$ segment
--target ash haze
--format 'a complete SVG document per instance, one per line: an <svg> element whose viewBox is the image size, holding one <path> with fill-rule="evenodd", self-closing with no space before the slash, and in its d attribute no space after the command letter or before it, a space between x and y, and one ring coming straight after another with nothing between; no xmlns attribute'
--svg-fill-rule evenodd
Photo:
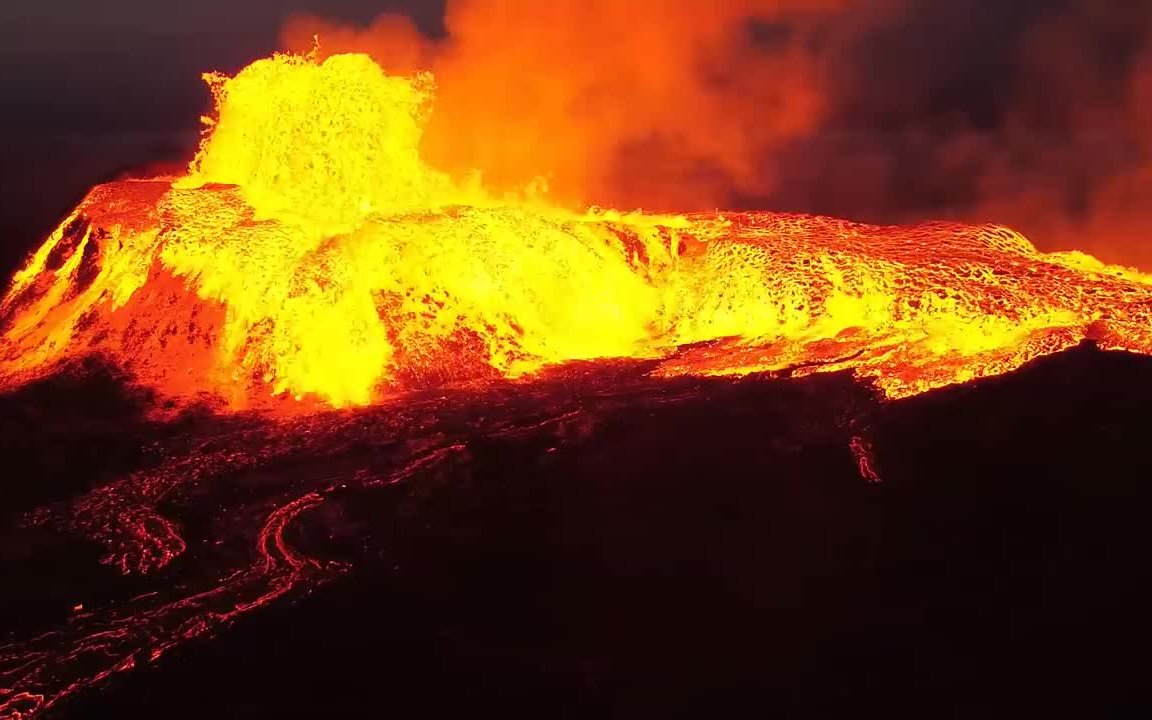
<svg viewBox="0 0 1152 720"><path fill-rule="evenodd" d="M231 71L278 48L298 47L317 30L327 50L365 50L399 71L418 65L435 69L442 90L425 149L433 161L456 173L478 164L494 184L513 184L546 173L558 197L569 201L657 209L759 208L827 213L863 221L904 222L936 217L1007 222L1024 231L1042 249L1078 247L1112 261L1152 267L1152 213L1144 199L1152 190L1152 7L1124 0L735 0L710 4L706 14L694 0L586 2L315 0L206 0L188 5L127 0L98 3L53 0L7 3L0 10L0 122L3 126L0 266L7 272L91 184L135 168L186 161L195 145L198 117L210 103L199 76L205 70Z"/></svg>

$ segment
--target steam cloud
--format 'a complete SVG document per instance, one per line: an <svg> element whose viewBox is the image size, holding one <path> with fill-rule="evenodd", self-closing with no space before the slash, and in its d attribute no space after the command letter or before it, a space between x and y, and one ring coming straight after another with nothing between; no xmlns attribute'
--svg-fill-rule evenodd
<svg viewBox="0 0 1152 720"><path fill-rule="evenodd" d="M305 52L319 33L323 53L368 52L393 74L431 68L440 87L422 151L429 162L456 175L482 168L487 185L512 190L544 175L553 196L564 202L659 210L703 210L750 207L828 213L865 221L898 222L940 218L1003 222L1019 228L1043 249L1080 248L1112 261L1152 268L1152 130L1152 6L1121 0L956 0L743 0L710 4L688 0L556 0L531 4L514 0L448 0L442 38L426 37L404 16L384 14L364 28L304 15L289 20L281 35L285 48Z"/></svg>

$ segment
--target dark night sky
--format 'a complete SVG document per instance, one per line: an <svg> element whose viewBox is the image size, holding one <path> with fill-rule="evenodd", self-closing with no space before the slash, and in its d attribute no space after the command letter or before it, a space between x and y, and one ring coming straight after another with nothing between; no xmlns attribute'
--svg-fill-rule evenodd
<svg viewBox="0 0 1152 720"><path fill-rule="evenodd" d="M363 24L387 9L409 13L426 33L441 33L444 0L198 0L184 3L155 0L5 0L0 6L0 268L5 273L90 186L134 166L187 159L194 147L199 115L208 108L209 97L198 76L205 70L233 71L274 49L279 28L289 14L306 12ZM833 152L801 146L789 192L772 200L788 209L836 213L863 219L905 219L907 208L938 210L964 199L965 185L920 182L921 173L888 172L882 192L862 197L837 186L828 171L844 158L866 164L879 154L895 167L940 164L939 157L921 157L909 130L939 132L943 120L995 136L1019 77L1018 46L1029 30L1072 5L1089 6L1096 0L907 0L899 19L861 37L834 69L843 75L836 113L821 143L835 148ZM1144 40L1143 34L1094 36L1093 63L1122 67L1127 46ZM846 129L857 137L893 139L844 142L830 137ZM1132 0L1099 0L1098 4L1127 9L1145 4ZM861 0L853 6L866 8L893 0ZM936 177L955 177L950 168Z"/></svg>
<svg viewBox="0 0 1152 720"><path fill-rule="evenodd" d="M300 12L322 13L348 22L366 22L385 9L409 13L431 31L437 29L443 4L435 0L203 0L187 3L144 0L107 0L97 3L84 0L14 0L0 8L0 85L6 110L20 118L38 115L46 107L93 112L99 121L116 115L117 126L135 123L145 127L153 126L154 118L176 107L194 107L203 103L203 93L196 93L199 73L209 69L232 70L275 49L276 35L286 16ZM57 117L52 124L72 128L79 120ZM121 101L129 106L117 113Z"/></svg>

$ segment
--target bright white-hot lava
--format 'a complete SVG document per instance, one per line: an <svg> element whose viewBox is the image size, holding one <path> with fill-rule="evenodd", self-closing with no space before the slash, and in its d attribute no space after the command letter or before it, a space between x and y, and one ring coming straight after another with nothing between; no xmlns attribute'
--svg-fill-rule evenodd
<svg viewBox="0 0 1152 720"><path fill-rule="evenodd" d="M423 121L432 108L434 84L431 76L389 77L364 55L337 55L324 60L283 55L256 62L233 78L207 76L218 105L199 154L185 176L96 186L17 274L1 305L0 382L12 387L88 354L102 354L166 396L208 395L240 408L281 394L336 406L367 404L406 388L457 381L527 376L548 364L603 357L662 357L657 374L725 374L791 369L800 372L853 368L894 398L1005 371L1090 337L1106 347L1152 353L1152 283L1147 276L1075 253L1041 254L1022 236L1004 228L943 224L879 228L819 217L758 213L661 216L563 209L534 194L494 197L474 179L455 179L423 162L419 150Z"/></svg>

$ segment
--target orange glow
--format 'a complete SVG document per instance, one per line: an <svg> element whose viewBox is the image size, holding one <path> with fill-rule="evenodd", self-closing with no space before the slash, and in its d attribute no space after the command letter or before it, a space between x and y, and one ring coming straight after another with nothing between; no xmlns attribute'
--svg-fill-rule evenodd
<svg viewBox="0 0 1152 720"><path fill-rule="evenodd" d="M420 35L406 17L384 14L366 28L350 28L318 18L299 16L290 19L282 34L284 45L300 54L308 51L319 34L322 53L363 52L377 60L389 74L409 74L418 69L432 70L437 80L436 111L430 118L421 148L426 161L460 179L480 170L488 187L514 191L540 178L547 182L551 196L569 206L593 204L677 211L716 209L733 190L752 194L768 192L776 180L762 159L765 153L810 130L821 118L827 93L811 39L820 19L850 4L843 0L727 0L718 4L686 0L558 0L530 3L519 0L448 0L445 13L447 37L434 41ZM795 31L769 53L754 48L752 18L785 20Z"/></svg>
<svg viewBox="0 0 1152 720"><path fill-rule="evenodd" d="M1029 360L1092 337L1105 347L1152 353L1152 278L1075 253L1041 254L1022 236L1004 228L938 224L904 228L864 226L825 218L759 213L664 216L564 209L531 192L498 196L428 165L419 151L434 88L431 76L392 77L365 55L334 55L324 60L281 55L254 63L235 77L207 76L218 105L199 154L184 177L112 183L95 188L16 275L0 306L0 386L13 386L88 354L103 353L167 397L214 397L233 408L264 404L273 395L336 406L363 405L411 387L530 375L545 365L580 359L626 356L660 358L657 375L854 370L894 398L1012 370Z"/></svg>

